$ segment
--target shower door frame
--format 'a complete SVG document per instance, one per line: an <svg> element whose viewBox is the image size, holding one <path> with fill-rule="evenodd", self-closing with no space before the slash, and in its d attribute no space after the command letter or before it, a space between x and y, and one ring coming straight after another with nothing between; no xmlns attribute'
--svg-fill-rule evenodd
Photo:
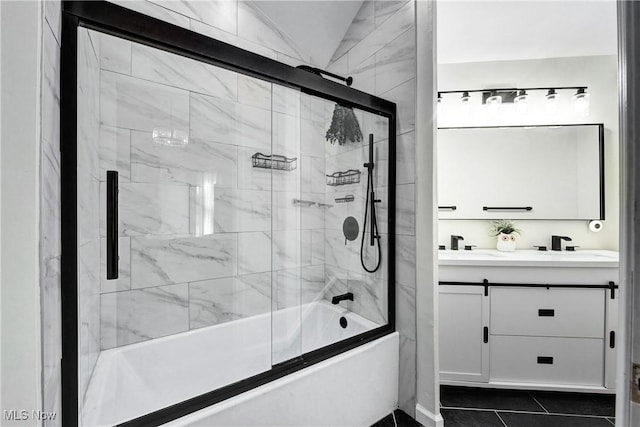
<svg viewBox="0 0 640 427"><path fill-rule="evenodd" d="M77 242L77 31L81 27L105 33L281 85L293 88L305 93L385 117L389 120L388 199L388 286L387 324L272 366L270 370L120 424L128 426L156 425L168 422L202 409L389 334L395 332L395 242L396 104L265 57L160 20L105 1L63 1L62 22L61 77L61 227L62 373L62 423L67 426L78 425L79 405L79 369Z"/></svg>

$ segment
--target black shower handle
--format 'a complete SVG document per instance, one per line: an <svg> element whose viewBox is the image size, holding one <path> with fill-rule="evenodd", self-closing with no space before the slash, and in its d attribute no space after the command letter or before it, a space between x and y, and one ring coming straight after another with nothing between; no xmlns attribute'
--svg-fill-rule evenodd
<svg viewBox="0 0 640 427"><path fill-rule="evenodd" d="M106 274L108 280L117 279L119 270L118 265L119 258L118 249L118 171L107 170L107 174L106 215Z"/></svg>

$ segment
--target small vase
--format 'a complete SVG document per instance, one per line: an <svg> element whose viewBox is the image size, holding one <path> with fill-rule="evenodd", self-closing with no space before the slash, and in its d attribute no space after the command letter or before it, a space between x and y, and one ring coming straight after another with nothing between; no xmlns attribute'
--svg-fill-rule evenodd
<svg viewBox="0 0 640 427"><path fill-rule="evenodd" d="M497 250L502 251L508 252L512 252L516 250L516 236L513 234L504 234L502 233L498 235L497 246Z"/></svg>

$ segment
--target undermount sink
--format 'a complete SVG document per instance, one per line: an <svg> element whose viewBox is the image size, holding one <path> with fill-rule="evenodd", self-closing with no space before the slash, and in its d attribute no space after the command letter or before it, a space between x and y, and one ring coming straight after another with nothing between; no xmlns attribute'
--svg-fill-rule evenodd
<svg viewBox="0 0 640 427"><path fill-rule="evenodd" d="M561 251L517 250L513 252L502 252L495 249L477 249L470 251L460 250L456 251L450 250L439 250L439 265L487 265L532 266L536 265L565 267L572 266L588 267L593 266L606 266L617 267L619 262L619 252L604 250L579 250L574 252L568 251Z"/></svg>

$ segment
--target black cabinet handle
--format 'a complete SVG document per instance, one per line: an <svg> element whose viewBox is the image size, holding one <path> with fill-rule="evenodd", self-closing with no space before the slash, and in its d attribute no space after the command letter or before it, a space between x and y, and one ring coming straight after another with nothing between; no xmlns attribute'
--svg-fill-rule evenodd
<svg viewBox="0 0 640 427"><path fill-rule="evenodd" d="M451 206L438 206L438 209L441 210L448 210L453 211L457 210L457 206L453 205Z"/></svg>
<svg viewBox="0 0 640 427"><path fill-rule="evenodd" d="M106 274L108 280L117 279L119 270L118 265L118 261L119 257L118 252L118 171L107 171L106 217L106 265L107 263Z"/></svg>
<svg viewBox="0 0 640 427"><path fill-rule="evenodd" d="M521 207L501 207L483 206L483 211L532 211L533 207L529 206Z"/></svg>
<svg viewBox="0 0 640 427"><path fill-rule="evenodd" d="M554 317L555 313L554 309L539 309L538 312L538 316L541 317Z"/></svg>
<svg viewBox="0 0 640 427"><path fill-rule="evenodd" d="M609 345L611 349L615 348L615 331L610 331L609 338L610 338L610 342Z"/></svg>
<svg viewBox="0 0 640 427"><path fill-rule="evenodd" d="M484 343L488 343L489 334L489 330L487 326L486 325L483 329L483 341Z"/></svg>
<svg viewBox="0 0 640 427"><path fill-rule="evenodd" d="M538 356L537 359L537 363L540 364L549 364L549 365L553 364L553 357L543 356Z"/></svg>

